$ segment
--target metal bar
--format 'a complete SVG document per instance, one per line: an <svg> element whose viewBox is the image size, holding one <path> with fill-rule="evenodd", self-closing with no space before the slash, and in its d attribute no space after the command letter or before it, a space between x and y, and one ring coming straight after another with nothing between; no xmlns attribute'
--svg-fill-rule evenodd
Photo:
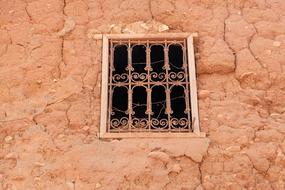
<svg viewBox="0 0 285 190"><path fill-rule="evenodd" d="M146 65L145 69L147 72L147 108L146 113L148 116L148 121L147 126L148 124L148 129L150 132L151 128L151 123L152 107L152 89L150 87L150 79L151 63L151 51L148 40L147 42L146 49Z"/></svg>
<svg viewBox="0 0 285 190"><path fill-rule="evenodd" d="M118 129L114 129L110 132L113 133L121 133L136 132L149 132L149 129L132 129L131 131L127 130ZM187 129L180 129L176 128L178 129L173 128L170 132L177 132L175 133L184 132L189 132L189 130ZM168 129L153 129L150 131L156 133L163 132L165 133L168 132L170 131Z"/></svg>
<svg viewBox="0 0 285 190"><path fill-rule="evenodd" d="M131 82L132 85L135 85L139 86L151 84L152 85L165 85L168 83L166 82L136 82L138 83L134 82ZM174 85L185 84L190 84L190 82L186 82L176 81L170 82L169 80L168 84ZM127 86L130 84L128 83L123 82L119 82L117 83L113 83L112 86ZM111 85L110 83L109 85Z"/></svg>
<svg viewBox="0 0 285 190"><path fill-rule="evenodd" d="M165 40L164 53L164 68L166 72L166 91L165 89L166 97L166 109L165 113L167 114L168 118L168 126L169 124L168 128L170 132L171 129L171 115L172 111L171 108L170 91L171 93L169 86L169 72L170 68L169 65L168 48L167 42Z"/></svg>
<svg viewBox="0 0 285 190"><path fill-rule="evenodd" d="M131 85L131 74L133 69L132 64L132 50L130 41L129 39L128 46L128 64L127 68L128 72L128 79L129 77L128 84L128 115L129 119L128 122L128 126L129 130L131 130L132 124L132 113L133 115L132 101L133 91Z"/></svg>
<svg viewBox="0 0 285 190"><path fill-rule="evenodd" d="M189 123L188 128L189 126L189 132L192 132L191 123L191 116L190 101L189 92L190 94L189 87L189 79L187 63L187 51L186 44L187 44L186 40L184 40L183 53L183 66L185 74L186 83L185 87L186 87L184 94L185 92L185 101L186 107L185 112L186 112Z"/></svg>
<svg viewBox="0 0 285 190"><path fill-rule="evenodd" d="M165 132L165 133L160 132L156 133L142 132L130 132L126 133L107 133L102 137L105 138L202 138L206 137L206 134L201 132L199 134L191 133L169 133Z"/></svg>
<svg viewBox="0 0 285 190"><path fill-rule="evenodd" d="M114 58L114 49L113 44L111 39L110 41L110 52L109 57L110 55L109 64L109 73L110 71L109 82L110 86L109 87L109 101L108 105L109 103L108 110L109 108L108 113L107 132L111 131L110 130L110 125L111 127L110 121L111 121L112 105L113 94L112 83L112 74L114 70L114 62L113 64Z"/></svg>

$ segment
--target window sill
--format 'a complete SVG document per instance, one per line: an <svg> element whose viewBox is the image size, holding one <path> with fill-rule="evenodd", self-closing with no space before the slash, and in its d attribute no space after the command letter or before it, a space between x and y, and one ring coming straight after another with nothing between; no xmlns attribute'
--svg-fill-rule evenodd
<svg viewBox="0 0 285 190"><path fill-rule="evenodd" d="M192 133L149 133L139 132L135 133L127 132L125 133L106 133L100 134L100 138L138 138L205 138L206 136L207 135L203 132L198 133L200 134Z"/></svg>

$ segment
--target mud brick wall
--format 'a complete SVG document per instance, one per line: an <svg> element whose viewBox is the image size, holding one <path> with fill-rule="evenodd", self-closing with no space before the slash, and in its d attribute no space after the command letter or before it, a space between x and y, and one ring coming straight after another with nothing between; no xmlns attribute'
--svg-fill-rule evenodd
<svg viewBox="0 0 285 190"><path fill-rule="evenodd" d="M0 190L33 190L46 189L87 190L100 189L104 190L165 189L197 190L230 189L285 189L285 0L279 0L42 0L0 0ZM195 40L196 60L198 75L199 108L201 129L208 134L206 139L130 139L101 141L97 137L100 115L101 41L93 38L99 33L156 33L159 32L196 32L200 35Z"/></svg>

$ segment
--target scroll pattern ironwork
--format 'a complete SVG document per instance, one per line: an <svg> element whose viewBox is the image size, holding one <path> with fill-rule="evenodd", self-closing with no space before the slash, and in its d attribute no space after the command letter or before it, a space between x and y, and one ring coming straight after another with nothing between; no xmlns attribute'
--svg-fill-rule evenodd
<svg viewBox="0 0 285 190"><path fill-rule="evenodd" d="M190 89L189 76L187 57L186 40L174 41L167 40L137 41L127 40L129 41L110 40L109 65L109 78L108 87L109 91L108 120L108 132L192 132L191 121ZM120 72L116 71L115 62L116 49L124 46L125 55L128 59L125 59L124 68ZM181 57L182 62L181 66L171 60L169 52L171 46L178 46L182 52ZM134 88L141 87L145 90L146 98L146 103L142 104L138 104L134 102ZM145 52L145 61L138 63L134 62L133 52L134 46L141 46ZM151 52L153 46L159 46L163 51L163 60L152 61ZM154 92L153 89L158 86L164 89L164 100L160 101L153 101ZM179 105L173 105L177 99L183 100L185 106L181 107L184 114L177 115L173 110L174 106L180 109ZM172 92L175 87L183 88L183 94L178 97L173 97ZM125 106L121 106L120 100L116 100L120 106L114 105L114 98L126 99ZM144 113L138 116L135 110L139 107L143 107ZM157 64L162 64L158 72L154 67ZM122 88L121 92L115 95L116 88ZM135 65L141 65L143 69L136 70ZM155 110L154 105L160 105L160 110Z"/></svg>

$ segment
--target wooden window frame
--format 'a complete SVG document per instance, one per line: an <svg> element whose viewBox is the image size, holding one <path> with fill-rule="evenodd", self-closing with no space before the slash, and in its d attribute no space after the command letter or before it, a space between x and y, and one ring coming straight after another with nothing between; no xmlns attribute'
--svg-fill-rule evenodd
<svg viewBox="0 0 285 190"><path fill-rule="evenodd" d="M194 49L193 38L197 35L188 33L163 33L159 34L105 34L101 36L102 38L102 64L101 97L101 108L100 125L99 138L132 138L136 137L143 138L159 138L166 137L170 138L187 137L205 137L205 133L200 131L199 118L199 113L197 97L196 71L195 64ZM108 89L109 67L109 39L121 40L128 39L133 40L137 40L141 39L145 40L158 39L169 39L173 40L178 39L187 39L187 53L189 72L190 92L191 112L192 124L193 132L176 133L174 132L165 133L143 132L135 132L113 133L107 132L108 101Z"/></svg>

